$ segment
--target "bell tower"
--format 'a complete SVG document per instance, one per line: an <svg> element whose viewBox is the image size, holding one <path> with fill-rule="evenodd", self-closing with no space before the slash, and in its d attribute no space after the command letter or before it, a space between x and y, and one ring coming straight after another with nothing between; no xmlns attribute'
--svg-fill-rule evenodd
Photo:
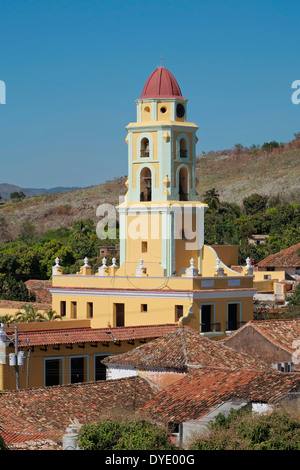
<svg viewBox="0 0 300 470"><path fill-rule="evenodd" d="M137 111L137 122L129 124L127 128L128 134L126 140L128 144L128 170L129 180L127 201L161 201L168 200L189 201L196 200L195 152L197 139L196 132L198 128L195 124L187 122L187 101L182 95L177 82L172 74L164 67L158 67L150 76L146 82L141 97L136 101Z"/></svg>
<svg viewBox="0 0 300 470"><path fill-rule="evenodd" d="M196 134L198 127L193 123L187 121L187 100L183 97L178 84L173 75L164 67L160 66L153 71L146 82L140 98L136 100L137 120L126 127L127 133L126 141L128 146L128 179L126 185L128 189L124 203L119 206L120 222L120 270L129 275L133 274L133 266L137 265L139 259L143 259L148 275L161 276L182 275L190 264L190 259L194 258L196 267L200 273L201 265L200 254L203 243L203 224L205 204L200 203L196 191ZM192 235L197 233L197 240L192 243Z"/></svg>

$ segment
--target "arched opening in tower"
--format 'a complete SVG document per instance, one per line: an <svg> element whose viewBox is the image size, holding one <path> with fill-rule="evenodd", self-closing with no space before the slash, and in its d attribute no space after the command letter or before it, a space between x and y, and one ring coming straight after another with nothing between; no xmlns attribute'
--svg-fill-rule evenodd
<svg viewBox="0 0 300 470"><path fill-rule="evenodd" d="M180 143L180 158L187 158L187 145L186 140L185 138L181 138Z"/></svg>
<svg viewBox="0 0 300 470"><path fill-rule="evenodd" d="M149 168L145 167L146 168L143 168L140 174L140 201L151 201L152 199L152 178L151 171Z"/></svg>
<svg viewBox="0 0 300 470"><path fill-rule="evenodd" d="M188 201L189 196L188 191L189 193L188 187L189 189L188 182L188 172L186 168L184 167L183 166L180 170L179 175L179 200L182 201Z"/></svg>
<svg viewBox="0 0 300 470"><path fill-rule="evenodd" d="M150 153L149 146L149 140L147 138L143 138L141 141L140 153L140 157L143 158L149 157Z"/></svg>

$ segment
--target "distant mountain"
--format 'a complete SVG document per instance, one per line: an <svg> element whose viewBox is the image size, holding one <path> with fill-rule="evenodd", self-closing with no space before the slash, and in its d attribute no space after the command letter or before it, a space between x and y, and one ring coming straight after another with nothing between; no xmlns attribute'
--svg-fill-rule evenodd
<svg viewBox="0 0 300 470"><path fill-rule="evenodd" d="M3 199L8 200L10 199L10 193L18 191L16 192L22 191L28 197L38 196L43 195L49 194L66 193L70 191L81 189L81 187L57 187L48 189L46 188L24 188L14 185L6 183L2 183L0 186L0 195Z"/></svg>

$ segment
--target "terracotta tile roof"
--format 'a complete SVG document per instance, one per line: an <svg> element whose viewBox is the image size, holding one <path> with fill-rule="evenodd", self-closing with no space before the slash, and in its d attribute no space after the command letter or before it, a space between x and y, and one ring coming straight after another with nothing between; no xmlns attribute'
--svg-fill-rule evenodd
<svg viewBox="0 0 300 470"><path fill-rule="evenodd" d="M296 267L300 266L300 257L297 253L300 249L300 243L293 246L274 254L270 255L266 258L257 264L258 267L279 267L281 268Z"/></svg>
<svg viewBox="0 0 300 470"><path fill-rule="evenodd" d="M1 308L10 309L15 309L16 313L17 312L25 305L29 303L32 307L37 308L40 310L49 310L52 308L52 304L50 303L29 302L14 301L0 299L0 310Z"/></svg>
<svg viewBox="0 0 300 470"><path fill-rule="evenodd" d="M217 341L206 338L202 336L194 329L186 328L179 328L163 336L141 346L135 348L128 352L121 354L108 357L102 361L107 365L123 365L135 367L143 370L154 368L169 369L181 371L188 371L191 367L200 366L209 367L214 366L229 368L239 368L243 367L266 370L270 368L266 364L244 353L240 353Z"/></svg>
<svg viewBox="0 0 300 470"><path fill-rule="evenodd" d="M0 392L0 399L1 403L0 412L1 434L7 445L19 445L24 442L28 448L35 441L44 441L61 444L63 435L71 420L77 419L81 424L98 422L102 418L106 418L114 416L125 417L126 413L132 415L154 396L155 392L146 381L138 377L132 377L110 381L101 381L49 387L16 391Z"/></svg>
<svg viewBox="0 0 300 470"><path fill-rule="evenodd" d="M36 297L36 301L39 303L51 304L52 302L52 296L49 289L52 287L52 281L46 280L29 280L25 282L27 288L30 292L34 293Z"/></svg>
<svg viewBox="0 0 300 470"><path fill-rule="evenodd" d="M296 318L292 319L276 319L256 321L258 320L249 321L238 330L233 333L223 341L224 344L231 341L229 340L246 328L253 328L271 342L281 348L292 354L300 347L300 318Z"/></svg>
<svg viewBox="0 0 300 470"><path fill-rule="evenodd" d="M28 346L27 340L29 339L29 345L34 346L54 345L63 344L72 344L88 342L111 342L124 341L138 339L143 339L156 338L172 331L178 328L176 324L156 325L128 327L104 328L95 329L93 328L76 328L44 330L34 331L34 324L32 325L33 330L21 331L19 332L18 336L20 343L20 348Z"/></svg>
<svg viewBox="0 0 300 470"><path fill-rule="evenodd" d="M143 411L148 413L152 418L157 419L163 422L169 422L180 423L186 421L199 419L221 403L236 397L245 399L254 402L274 403L286 394L300 389L300 374L294 373L285 373L274 371L270 372L262 371L213 369L203 368L192 372L183 378L168 387L156 395L143 407Z"/></svg>

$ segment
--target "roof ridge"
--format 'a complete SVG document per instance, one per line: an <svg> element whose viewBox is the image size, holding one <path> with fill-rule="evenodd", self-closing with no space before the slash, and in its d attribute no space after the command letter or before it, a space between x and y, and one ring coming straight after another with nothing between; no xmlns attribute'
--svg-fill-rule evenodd
<svg viewBox="0 0 300 470"><path fill-rule="evenodd" d="M187 348L185 337L184 330L182 327L179 332L180 332L181 341L183 353L184 359L184 363L186 367L188 363L188 359Z"/></svg>

